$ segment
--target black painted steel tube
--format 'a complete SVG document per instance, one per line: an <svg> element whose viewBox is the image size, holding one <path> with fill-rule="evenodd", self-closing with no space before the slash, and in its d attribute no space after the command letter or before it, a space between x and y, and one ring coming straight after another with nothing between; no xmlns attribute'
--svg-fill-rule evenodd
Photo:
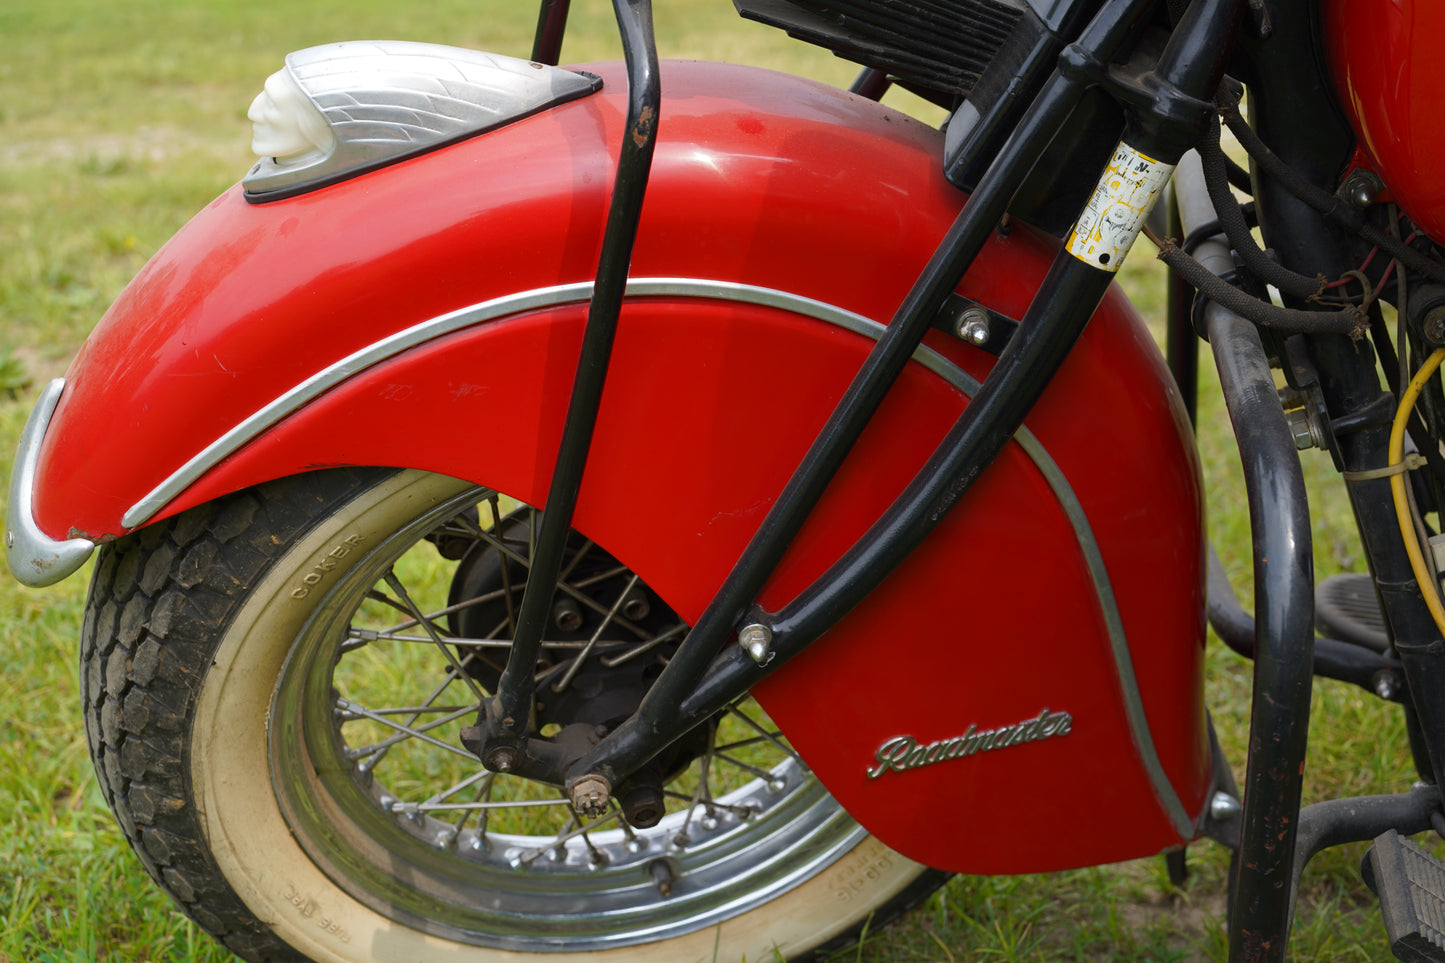
<svg viewBox="0 0 1445 963"><path fill-rule="evenodd" d="M1183 279L1171 272L1166 282L1166 362L1181 396L1191 425L1197 423L1199 339L1193 327L1191 315L1193 305L1194 291ZM1168 232L1171 237L1183 237L1182 223L1176 203L1168 205Z"/></svg>
<svg viewBox="0 0 1445 963"><path fill-rule="evenodd" d="M1006 445L1073 346L1114 276L1061 251L1018 329L980 389L930 460L878 522L812 585L781 610L772 621L775 664L785 662L826 631L893 571L921 542ZM684 713L703 713L727 692L727 685L761 673L735 646L724 652L702 686L683 700Z"/></svg>
<svg viewBox="0 0 1445 963"><path fill-rule="evenodd" d="M1398 680L1402 669L1399 661L1365 647L1331 638L1316 636L1314 646L1314 671L1317 676L1347 682L1378 695L1382 674L1388 674L1392 680ZM1211 548L1208 566L1208 622L1221 640L1232 650L1246 658L1254 659L1256 628L1254 619L1243 609L1218 557ZM1393 688L1403 693L1403 687L1397 683Z"/></svg>
<svg viewBox="0 0 1445 963"><path fill-rule="evenodd" d="M1230 960L1237 963L1283 960L1294 897L1291 879L1302 787L1313 671L1314 622L1312 549L1307 498L1294 439L1284 417L1259 333L1251 323L1215 303L1204 309L1222 388L1243 462L1254 546L1256 625L1250 745L1244 788L1241 841L1230 927Z"/></svg>
<svg viewBox="0 0 1445 963"><path fill-rule="evenodd" d="M785 659L827 630L877 586L919 545L1011 439L1072 348L1115 276L1060 250L1027 313L993 369L934 455L879 521L818 580L784 608L773 621L774 650Z"/></svg>
<svg viewBox="0 0 1445 963"><path fill-rule="evenodd" d="M570 6L570 0L541 0L531 59L536 62L554 66L558 65Z"/></svg>
<svg viewBox="0 0 1445 963"><path fill-rule="evenodd" d="M509 657L485 724L490 735L522 736L529 718L536 663L563 560L564 550L595 425L621 306L655 144L660 102L660 83L649 0L613 0L626 54L629 83L628 117L600 254L598 270L556 466L552 477Z"/></svg>
<svg viewBox="0 0 1445 963"><path fill-rule="evenodd" d="M1440 810L1441 798L1437 786L1421 784L1407 793L1392 795L1377 795L1330 800L1306 807L1300 811L1299 829L1291 876L1295 888L1309 859L1325 849L1349 843L1371 840L1393 828L1402 835L1412 835L1432 829L1431 816Z"/></svg>

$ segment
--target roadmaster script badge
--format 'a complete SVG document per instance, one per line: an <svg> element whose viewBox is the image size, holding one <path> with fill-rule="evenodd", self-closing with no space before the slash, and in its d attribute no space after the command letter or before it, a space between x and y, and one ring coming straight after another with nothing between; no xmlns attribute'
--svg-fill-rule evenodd
<svg viewBox="0 0 1445 963"><path fill-rule="evenodd" d="M1066 712L1053 712L1044 708L1036 718L995 729L981 730L973 724L960 736L921 745L913 736L900 736L889 740L879 747L875 754L876 764L867 771L868 779L876 778L888 771L905 771L983 752L999 750L1028 743L1068 735L1072 730L1072 716Z"/></svg>

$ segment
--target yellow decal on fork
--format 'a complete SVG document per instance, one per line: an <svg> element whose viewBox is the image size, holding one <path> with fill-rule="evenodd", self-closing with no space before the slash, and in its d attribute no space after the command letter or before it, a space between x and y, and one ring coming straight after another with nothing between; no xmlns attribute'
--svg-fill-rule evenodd
<svg viewBox="0 0 1445 963"><path fill-rule="evenodd" d="M1121 141L1077 223L1067 245L1068 253L1092 266L1113 273L1118 271L1155 202L1168 182L1175 166L1149 158Z"/></svg>

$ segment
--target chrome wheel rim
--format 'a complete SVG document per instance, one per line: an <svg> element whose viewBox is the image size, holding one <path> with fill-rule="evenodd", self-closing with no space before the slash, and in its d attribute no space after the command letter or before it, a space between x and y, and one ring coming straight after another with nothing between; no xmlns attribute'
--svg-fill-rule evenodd
<svg viewBox="0 0 1445 963"><path fill-rule="evenodd" d="M472 722L486 688L468 675L470 653L505 645L506 624L495 638L459 640L446 630L446 618L458 603L425 588L434 550L424 539L455 528L475 506L477 523L467 535L514 560L528 553L518 539L508 545L506 520L517 512L490 490L474 489L446 498L414 518L396 518L393 534L373 546L355 546L365 556L322 596L293 644L272 699L268 731L273 791L293 834L314 862L343 890L391 919L460 942L519 951L597 950L665 939L717 924L812 879L866 836L836 804L751 702L739 703L716 726L708 749L669 788L667 815L651 829L630 829L616 807L597 820L581 820L558 791L486 770L457 743L456 730ZM656 627L628 649L646 650L670 630ZM580 658L574 641L557 659Z"/></svg>

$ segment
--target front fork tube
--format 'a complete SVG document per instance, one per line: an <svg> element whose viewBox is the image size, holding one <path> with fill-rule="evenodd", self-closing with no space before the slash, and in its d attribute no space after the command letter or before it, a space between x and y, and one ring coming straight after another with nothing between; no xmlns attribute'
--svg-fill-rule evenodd
<svg viewBox="0 0 1445 963"><path fill-rule="evenodd" d="M1425 604L1421 588L1410 566L1394 511L1388 478L1347 481L1352 507L1410 694L1406 704L1408 731L1419 775L1435 784L1445 768L1445 644ZM1359 346L1342 337L1316 340L1311 346L1314 363L1331 377L1324 379L1327 403L1337 422L1348 422L1378 407L1385 398L1371 357ZM1350 432L1336 432L1344 471L1374 470L1386 464L1389 418L1381 417Z"/></svg>
<svg viewBox="0 0 1445 963"><path fill-rule="evenodd" d="M655 144L661 95L650 0L613 0L626 55L629 88L628 115L599 260L598 269L559 450L538 532L509 657L493 698L487 704L477 726L464 729L461 740L492 771L525 768L536 665L563 562L565 547L595 426L624 294ZM545 6L537 44L554 41L560 47L561 22L565 20L565 2ZM561 761L555 758L546 762L555 768Z"/></svg>

